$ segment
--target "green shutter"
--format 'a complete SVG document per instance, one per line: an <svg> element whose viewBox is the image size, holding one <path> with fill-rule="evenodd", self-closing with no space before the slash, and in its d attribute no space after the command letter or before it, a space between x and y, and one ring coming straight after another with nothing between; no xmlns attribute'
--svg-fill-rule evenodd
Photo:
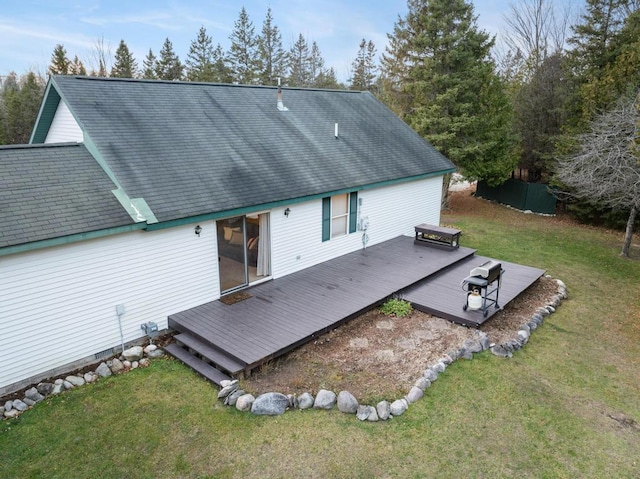
<svg viewBox="0 0 640 479"><path fill-rule="evenodd" d="M331 236L331 197L326 197L322 199L322 241L328 241Z"/></svg>
<svg viewBox="0 0 640 479"><path fill-rule="evenodd" d="M357 219L358 197L358 192L351 192L349 199L350 203L349 212L349 233L354 233L357 229Z"/></svg>

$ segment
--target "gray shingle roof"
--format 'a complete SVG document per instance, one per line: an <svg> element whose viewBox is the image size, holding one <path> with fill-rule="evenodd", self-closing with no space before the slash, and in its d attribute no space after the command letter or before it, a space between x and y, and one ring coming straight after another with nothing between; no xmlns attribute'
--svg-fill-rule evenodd
<svg viewBox="0 0 640 479"><path fill-rule="evenodd" d="M0 147L0 248L80 233L84 233L131 224L132 220L111 192L115 186L82 144L58 144L54 145L17 145Z"/></svg>
<svg viewBox="0 0 640 479"><path fill-rule="evenodd" d="M230 85L55 76L52 83L113 172L130 198L144 198L159 221L163 221L292 199L434 173L452 170L453 165L373 96L365 92L291 89L283 88L283 102L289 111L278 111L276 88ZM334 123L339 123L339 139L334 138Z"/></svg>

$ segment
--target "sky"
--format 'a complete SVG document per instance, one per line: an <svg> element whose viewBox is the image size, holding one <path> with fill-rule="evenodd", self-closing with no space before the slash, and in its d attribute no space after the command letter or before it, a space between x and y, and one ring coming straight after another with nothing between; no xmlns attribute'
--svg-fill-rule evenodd
<svg viewBox="0 0 640 479"><path fill-rule="evenodd" d="M316 41L328 67L334 67L339 81L346 82L349 77L351 64L357 53L361 39L372 40L381 55L387 43L387 33L391 33L399 15L404 16L407 11L407 0L246 0L241 2L223 0L5 0L0 18L0 77L14 71L20 75L32 70L45 76L55 44L63 44L70 59L77 55L89 70L97 64L92 53L100 42L114 54L121 39L125 41L140 66L150 47L157 56L166 38L172 42L175 51L184 64L190 43L196 38L199 28L204 26L216 45L220 43L225 51L230 45L229 37L243 5L254 25L256 34L260 32L267 9L271 8L274 22L281 32L285 49L289 48L301 33L309 42ZM508 8L508 0L473 0L479 27L491 34L499 34L504 27L503 14Z"/></svg>

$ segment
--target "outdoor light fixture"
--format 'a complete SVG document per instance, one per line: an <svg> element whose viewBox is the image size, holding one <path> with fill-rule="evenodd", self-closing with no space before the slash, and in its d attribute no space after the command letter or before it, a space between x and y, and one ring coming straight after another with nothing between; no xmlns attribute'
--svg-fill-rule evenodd
<svg viewBox="0 0 640 479"><path fill-rule="evenodd" d="M286 208L284 211L284 215L288 218L288 217L291 212L290 208Z"/></svg>
<svg viewBox="0 0 640 479"><path fill-rule="evenodd" d="M202 229L200 225L197 225L194 230L194 231L197 236L201 236L200 235L202 231Z"/></svg>

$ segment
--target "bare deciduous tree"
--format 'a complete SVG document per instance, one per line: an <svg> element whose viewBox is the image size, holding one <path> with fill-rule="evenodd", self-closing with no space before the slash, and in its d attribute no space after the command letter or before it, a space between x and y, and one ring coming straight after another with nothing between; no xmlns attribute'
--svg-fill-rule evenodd
<svg viewBox="0 0 640 479"><path fill-rule="evenodd" d="M560 53L564 47L569 26L570 11L568 7L561 9L550 0L519 0L518 4L509 2L509 10L503 17L508 30L504 33L504 41L508 50L512 56L519 56L522 60L526 69L532 72L536 71L548 56Z"/></svg>
<svg viewBox="0 0 640 479"><path fill-rule="evenodd" d="M560 180L575 190L576 196L597 201L612 208L630 211L621 255L628 257L636 215L640 208L640 137L640 94L623 96L613 109L598 116L592 121L590 131L579 136L579 152L559 163L557 172Z"/></svg>

